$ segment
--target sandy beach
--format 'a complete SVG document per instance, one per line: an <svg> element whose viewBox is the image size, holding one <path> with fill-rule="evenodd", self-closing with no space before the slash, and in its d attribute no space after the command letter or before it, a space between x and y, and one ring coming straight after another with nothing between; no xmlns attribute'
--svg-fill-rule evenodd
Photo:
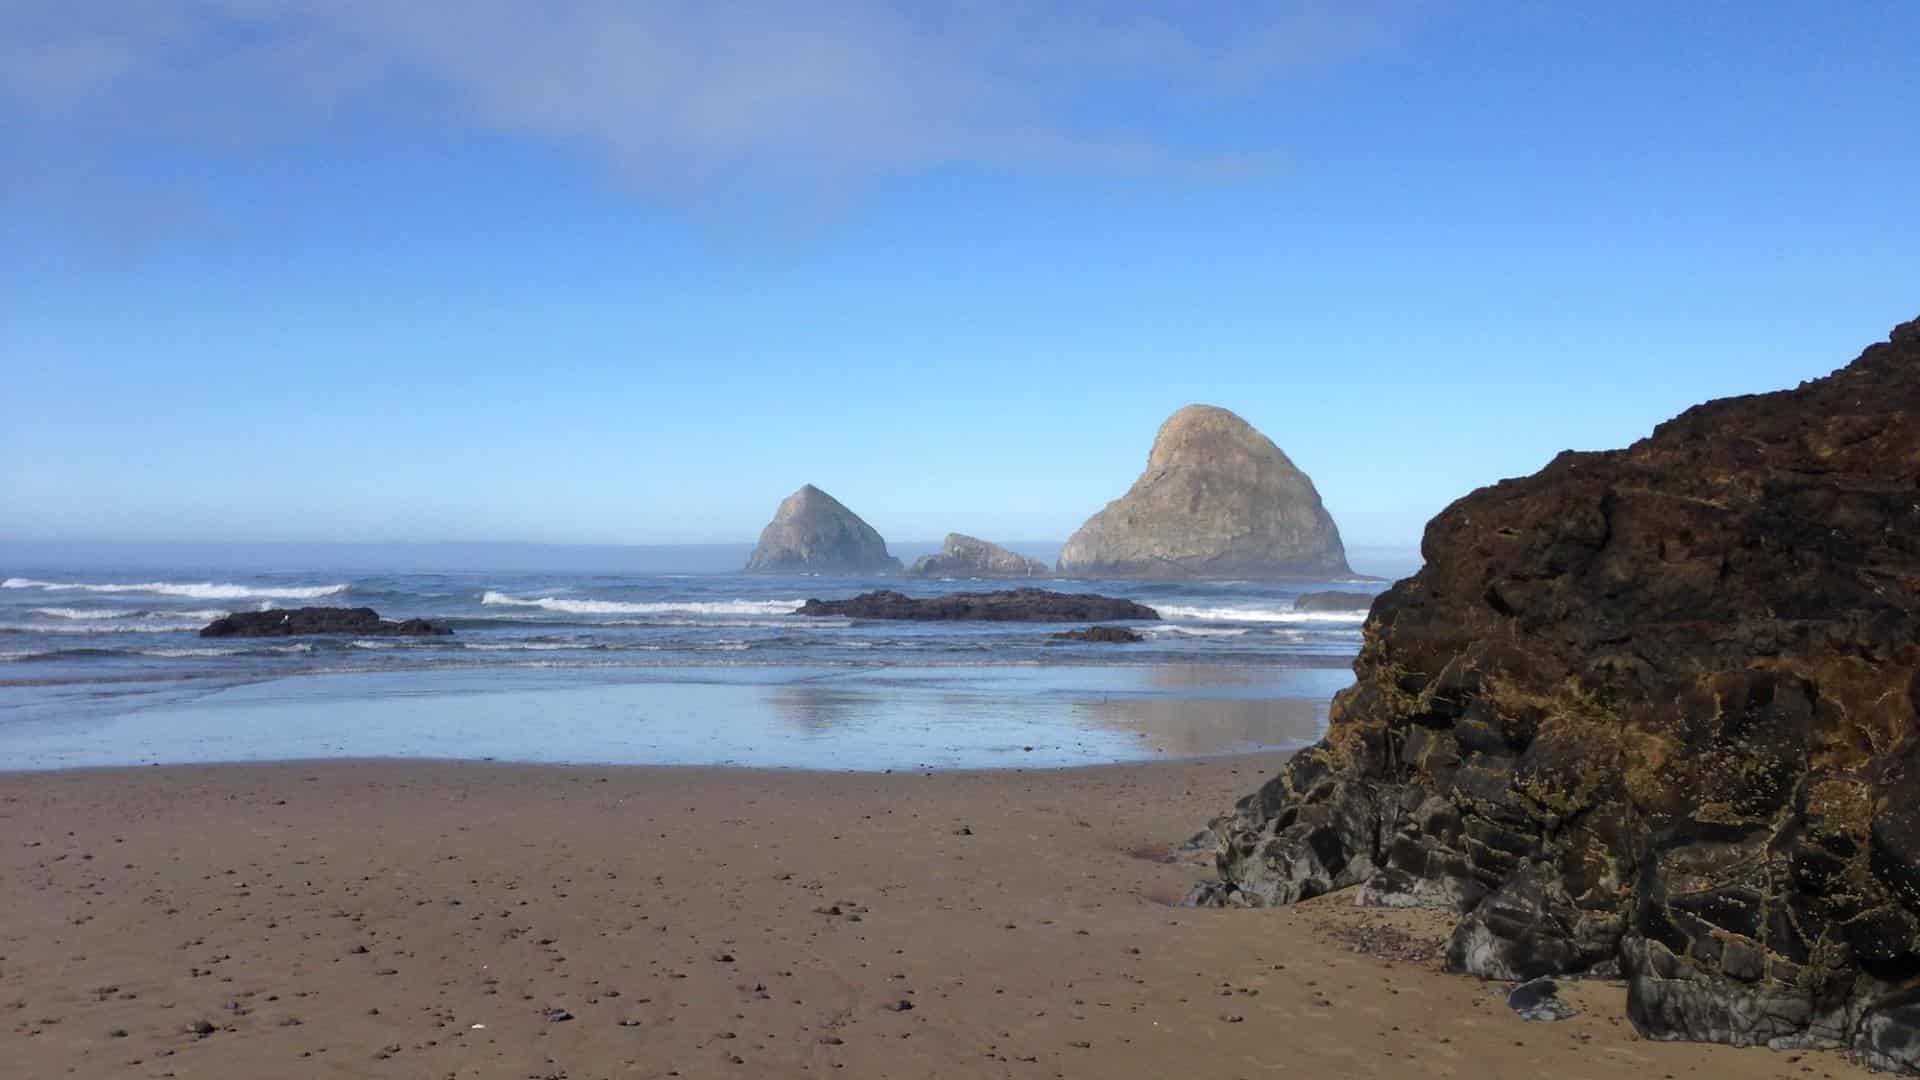
<svg viewBox="0 0 1920 1080"><path fill-rule="evenodd" d="M1050 771L861 773L343 761L0 775L0 1077L695 1077L699 1076L1002 1077L1782 1077L1867 1075L1838 1056L1638 1041L1624 1019L1620 986L1574 985L1579 1017L1555 1024L1525 1023L1504 1006L1505 988L1439 972L1436 922L1421 915L1357 911L1338 895L1282 911L1200 911L1175 906L1204 866L1171 850L1276 767L1274 755Z"/></svg>

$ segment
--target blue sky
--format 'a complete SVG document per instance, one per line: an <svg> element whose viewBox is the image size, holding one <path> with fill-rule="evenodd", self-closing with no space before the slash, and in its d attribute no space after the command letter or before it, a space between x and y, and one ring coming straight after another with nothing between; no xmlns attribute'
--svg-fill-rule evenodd
<svg viewBox="0 0 1920 1080"><path fill-rule="evenodd" d="M1312 475L1351 544L1414 543L1426 518L1474 486L1533 471L1560 449L1620 446L1699 399L1787 387L1835 368L1919 310L1920 4L1349 3L1162 5L509 3L504 0L208 0L127 4L0 0L0 376L0 538L694 543L751 540L782 496L807 481L828 489L897 541L960 530L1002 539L1060 539L1132 481L1164 416L1196 400L1236 409Z"/></svg>

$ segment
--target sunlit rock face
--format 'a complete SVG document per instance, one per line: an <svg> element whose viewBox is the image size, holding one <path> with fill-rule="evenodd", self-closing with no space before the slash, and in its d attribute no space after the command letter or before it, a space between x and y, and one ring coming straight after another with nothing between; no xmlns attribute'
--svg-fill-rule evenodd
<svg viewBox="0 0 1920 1080"><path fill-rule="evenodd" d="M770 523L764 529L745 569L750 572L775 573L892 574L901 572L901 562L889 554L884 539L865 521L827 493L809 483L782 501Z"/></svg>
<svg viewBox="0 0 1920 1080"><path fill-rule="evenodd" d="M1062 573L1080 576L1165 579L1213 579L1334 578L1351 576L1339 533L1311 480L1269 439L1232 412L1212 406L1194 405L1177 410L1159 429L1146 469L1126 493L1089 519L1065 544L1057 564Z"/></svg>
<svg viewBox="0 0 1920 1080"><path fill-rule="evenodd" d="M1616 968L1628 978L1630 1019L1648 1037L1781 1046L1845 1046L1879 1067L1913 1071L1920 1062L1920 469L1920 321L1903 325L1842 370L1789 391L1716 401L1691 409L1626 450L1562 454L1538 474L1477 490L1435 517L1424 536L1425 567L1373 604L1353 686L1335 699L1327 737L1214 825L1220 881L1197 889L1196 902L1275 905L1354 885L1359 903L1443 908L1459 913L1448 962L1456 970L1503 979Z"/></svg>
<svg viewBox="0 0 1920 1080"><path fill-rule="evenodd" d="M1018 554L999 545L958 533L946 535L942 551L918 558L907 572L913 577L1020 578L1049 577L1053 571L1047 564Z"/></svg>

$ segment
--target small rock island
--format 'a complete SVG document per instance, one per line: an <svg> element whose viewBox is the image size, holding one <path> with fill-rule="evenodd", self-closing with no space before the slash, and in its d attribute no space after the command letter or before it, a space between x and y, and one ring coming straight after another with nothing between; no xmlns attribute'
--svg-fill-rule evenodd
<svg viewBox="0 0 1920 1080"><path fill-rule="evenodd" d="M889 553L884 539L866 521L824 491L808 483L781 502L775 515L763 531L745 569L755 573L893 575L902 572L902 562Z"/></svg>
<svg viewBox="0 0 1920 1080"><path fill-rule="evenodd" d="M1046 563L1021 555L1002 546L959 533L948 533L941 552L921 557L914 562L908 572L911 577L1023 578L1052 577L1053 571Z"/></svg>
<svg viewBox="0 0 1920 1080"><path fill-rule="evenodd" d="M1144 635L1129 628L1113 626L1099 625L1051 634L1049 640L1072 642L1113 644L1139 643L1147 639Z"/></svg>
<svg viewBox="0 0 1920 1080"><path fill-rule="evenodd" d="M450 627L424 619L391 620L382 618L370 607L304 607L296 609L275 609L253 612L236 612L214 620L198 632L204 638L247 637L273 637L330 634L362 636L445 635L453 633Z"/></svg>
<svg viewBox="0 0 1920 1080"><path fill-rule="evenodd" d="M968 620L1015 622L1061 622L1156 621L1161 617L1154 609L1128 600L1089 594L1073 594L1028 588L1006 591L982 593L958 593L919 599L891 590L874 591L843 600L808 599L794 614L808 616L834 616L876 619L935 621Z"/></svg>
<svg viewBox="0 0 1920 1080"><path fill-rule="evenodd" d="M1375 598L1373 594L1330 590L1304 593L1296 597L1293 605L1294 611L1327 613L1338 612L1350 612L1364 614L1369 610Z"/></svg>

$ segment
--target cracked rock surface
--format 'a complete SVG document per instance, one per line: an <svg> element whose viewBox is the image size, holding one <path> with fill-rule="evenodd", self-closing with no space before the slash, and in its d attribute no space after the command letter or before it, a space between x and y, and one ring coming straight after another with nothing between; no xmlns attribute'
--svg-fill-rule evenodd
<svg viewBox="0 0 1920 1080"><path fill-rule="evenodd" d="M1213 825L1221 880L1197 887L1194 903L1280 905L1352 885L1361 904L1439 908L1458 914L1446 961L1455 970L1502 980L1616 970L1629 980L1629 1018L1645 1036L1785 1047L1845 1047L1878 1068L1920 1072L1920 472L1920 321L1905 323L1842 370L1789 391L1720 400L1691 409L1624 451L1562 454L1539 473L1474 491L1432 520L1424 538L1425 567L1374 603L1352 687L1335 699L1327 737Z"/></svg>

